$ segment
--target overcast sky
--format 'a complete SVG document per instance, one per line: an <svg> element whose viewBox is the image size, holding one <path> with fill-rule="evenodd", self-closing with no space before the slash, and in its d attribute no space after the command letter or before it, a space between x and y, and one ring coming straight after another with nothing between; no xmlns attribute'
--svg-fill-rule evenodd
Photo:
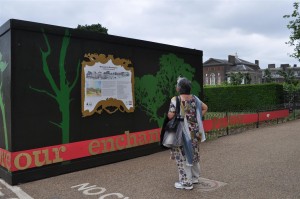
<svg viewBox="0 0 300 199"><path fill-rule="evenodd" d="M290 30L287 29L288 19L284 19L282 15L291 14L293 10L293 3L297 0L0 0L0 25L11 19L17 19L49 24L72 28L76 28L78 24L83 25L100 24L108 29L109 34L184 47L201 50L203 51L203 62L211 58L228 59L228 55L236 55L240 58L253 63L258 59L261 68L266 68L268 64L276 64L276 68L283 64L295 64L300 65L296 59L288 56L293 52L293 48L284 43L289 40Z"/></svg>

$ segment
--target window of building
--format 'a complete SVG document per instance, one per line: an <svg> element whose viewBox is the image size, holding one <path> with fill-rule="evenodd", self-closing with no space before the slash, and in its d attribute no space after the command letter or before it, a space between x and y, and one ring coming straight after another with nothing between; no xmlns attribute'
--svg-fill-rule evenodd
<svg viewBox="0 0 300 199"><path fill-rule="evenodd" d="M208 73L207 75L206 73L205 78L205 84L208 85L209 83Z"/></svg>
<svg viewBox="0 0 300 199"><path fill-rule="evenodd" d="M219 72L218 75L217 80L218 84L221 84L221 76Z"/></svg>
<svg viewBox="0 0 300 199"><path fill-rule="evenodd" d="M215 75L216 74L212 73L210 75L210 85L215 85Z"/></svg>
<svg viewBox="0 0 300 199"><path fill-rule="evenodd" d="M231 83L231 80L229 76L227 78L227 82L230 83Z"/></svg>

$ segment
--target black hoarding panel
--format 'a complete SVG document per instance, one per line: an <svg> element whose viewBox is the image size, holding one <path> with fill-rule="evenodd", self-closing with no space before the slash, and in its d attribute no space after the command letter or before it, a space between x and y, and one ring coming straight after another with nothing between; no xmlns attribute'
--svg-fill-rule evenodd
<svg viewBox="0 0 300 199"><path fill-rule="evenodd" d="M11 20L0 29L0 51L2 55L2 62L7 64L8 69L4 71L2 88L5 98L3 102L7 105L5 114L7 127L8 146L2 141L0 145L4 153L8 153L12 164L8 166L1 165L12 173L13 183L24 182L37 179L30 174L35 173L41 178L54 175L57 168L64 172L72 171L145 155L158 151L159 131L164 115L168 109L170 98L176 94L174 86L179 75L187 76L192 82L194 94L202 97L202 51L115 36L17 20ZM0 138L4 138L5 131L0 128Z"/></svg>

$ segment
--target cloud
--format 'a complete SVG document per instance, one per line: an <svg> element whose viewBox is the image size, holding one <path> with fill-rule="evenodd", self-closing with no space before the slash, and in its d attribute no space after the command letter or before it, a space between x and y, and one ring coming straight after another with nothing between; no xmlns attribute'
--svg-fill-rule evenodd
<svg viewBox="0 0 300 199"><path fill-rule="evenodd" d="M297 60L288 56L288 53L292 53L292 48L284 43L288 41L290 33L286 26L289 21L282 16L293 12L293 0L175 0L91 0L87 1L79 0L45 0L41 1L35 0L1 0L0 15L0 25L9 19L13 18L61 26L74 28L78 25L93 24L99 23L108 29L109 34L167 44L202 50L204 55L204 61L212 57L226 60L228 55L238 53L239 57L251 62L258 59L262 68L266 68L269 63L274 63L278 66L287 63L292 64L297 63Z"/></svg>

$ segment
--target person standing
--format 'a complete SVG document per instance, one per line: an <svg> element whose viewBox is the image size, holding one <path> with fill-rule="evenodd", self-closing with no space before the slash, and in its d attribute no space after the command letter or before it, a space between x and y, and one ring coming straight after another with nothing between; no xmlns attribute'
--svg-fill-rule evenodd
<svg viewBox="0 0 300 199"><path fill-rule="evenodd" d="M204 103L197 97L191 94L191 81L184 77L179 77L177 81L176 90L179 94L180 100L180 114L184 117L183 124L183 133L182 137L183 141L183 146L171 148L171 159L175 159L178 169L179 181L174 184L175 188L180 189L185 189L189 190L193 189L193 184L199 183L200 171L200 166L199 162L200 158L199 149L199 141L204 142L206 139L205 135L202 121L202 117L208 111L208 106ZM175 116L176 104L176 96L171 99L168 115L169 121Z"/></svg>

